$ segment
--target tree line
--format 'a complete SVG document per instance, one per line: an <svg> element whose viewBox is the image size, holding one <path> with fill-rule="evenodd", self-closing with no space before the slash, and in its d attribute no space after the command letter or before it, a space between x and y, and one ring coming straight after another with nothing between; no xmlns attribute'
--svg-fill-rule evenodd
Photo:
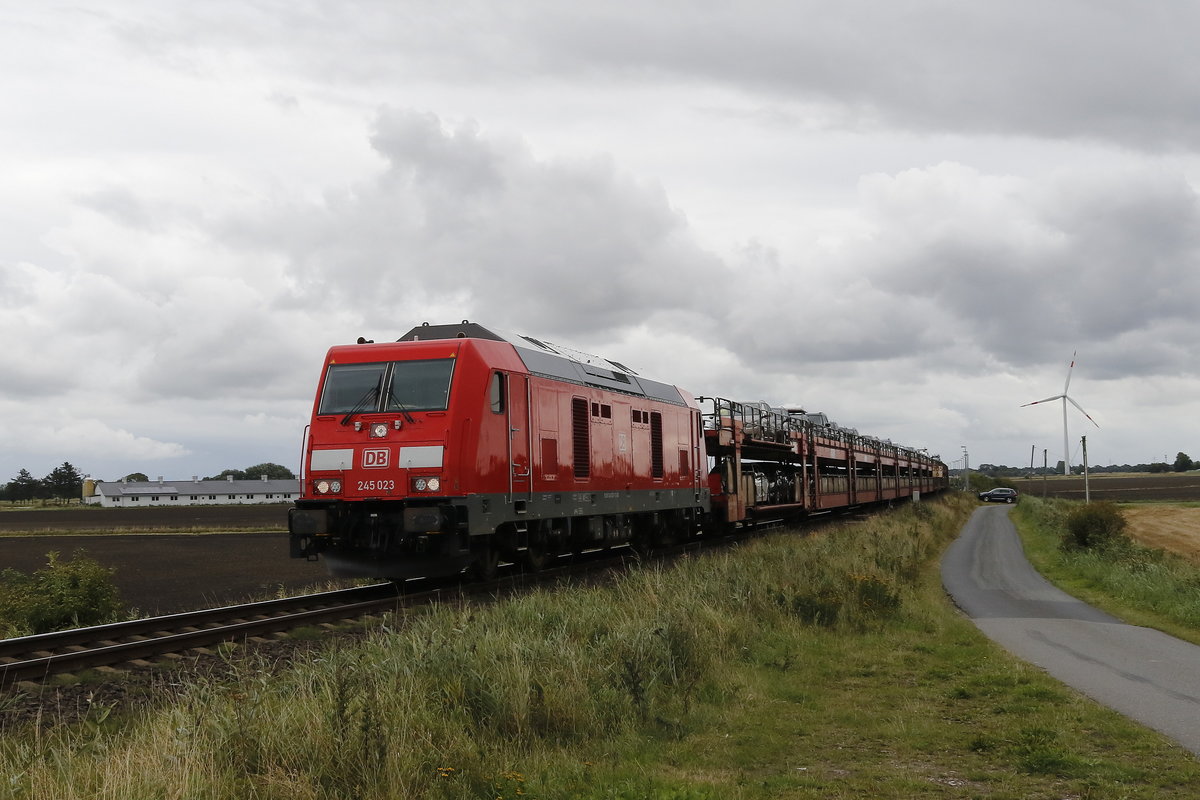
<svg viewBox="0 0 1200 800"><path fill-rule="evenodd" d="M41 479L36 478L27 469L21 469L17 476L0 488L0 499L11 501L48 500L52 499L65 500L81 497L83 476L70 462L65 462Z"/></svg>
<svg viewBox="0 0 1200 800"><path fill-rule="evenodd" d="M1164 461L1132 465L1128 464L1103 466L1099 465L1089 465L1088 470L1091 474L1112 473L1155 473L1184 472L1195 469L1200 469L1200 462L1194 461L1184 452L1178 452L1173 463ZM1043 467L1039 465L1031 469L1025 466L1016 467L990 464L982 464L972 470L994 477L1022 477L1030 475L1063 475L1063 463L1060 459L1054 467ZM1083 474L1083 465L1075 465L1071 467L1072 474Z"/></svg>
<svg viewBox="0 0 1200 800"><path fill-rule="evenodd" d="M70 462L65 462L43 478L37 478L25 469L20 469L18 475L0 487L0 501L23 502L38 500L56 500L61 502L81 498L84 476ZM214 476L207 476L203 480L259 480L264 474L269 479L296 479L295 474L286 467L268 462L249 467L244 470L226 469ZM132 473L116 480L128 482L149 482L149 477L143 473Z"/></svg>

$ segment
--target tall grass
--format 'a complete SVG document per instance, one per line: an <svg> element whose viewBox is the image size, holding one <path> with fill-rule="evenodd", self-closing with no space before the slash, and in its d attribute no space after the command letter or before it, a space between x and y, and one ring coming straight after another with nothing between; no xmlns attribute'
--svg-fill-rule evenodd
<svg viewBox="0 0 1200 800"><path fill-rule="evenodd" d="M0 798L565 798L689 798L859 795L867 788L892 797L919 796L932 785L927 779L969 762L982 786L1028 773L1040 793L1057 768L1095 775L1108 770L1078 756L1073 748L1111 742L1108 723L1070 721L1087 735L1056 734L1054 719L1077 711L1066 696L998 660L972 628L948 612L930 566L968 512L962 503L926 504L806 537L792 535L752 541L723 554L634 571L611 586L541 592L488 606L438 607L384 623L362 644L331 643L310 660L285 669L252 660L237 663L233 680L197 684L171 707L123 721L98 708L83 725L11 729L0 736ZM1028 707L1040 699L1053 705L1044 721ZM1162 781L1180 781L1173 767L1161 769Z"/></svg>

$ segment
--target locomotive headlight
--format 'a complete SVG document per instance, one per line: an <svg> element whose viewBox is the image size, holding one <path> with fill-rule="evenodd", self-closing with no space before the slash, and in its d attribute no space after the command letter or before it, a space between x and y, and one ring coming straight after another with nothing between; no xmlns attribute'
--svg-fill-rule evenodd
<svg viewBox="0 0 1200 800"><path fill-rule="evenodd" d="M388 431L388 427L387 423L381 422L371 424L369 435L372 438L383 438L387 436Z"/></svg>
<svg viewBox="0 0 1200 800"><path fill-rule="evenodd" d="M437 492L440 488L440 482L439 478L435 477L430 477L427 482L427 490L433 492Z"/></svg>
<svg viewBox="0 0 1200 800"><path fill-rule="evenodd" d="M422 478L416 478L414 481L414 489L417 491L427 491L427 483L426 479Z"/></svg>
<svg viewBox="0 0 1200 800"><path fill-rule="evenodd" d="M326 480L322 479L315 483L314 488L317 494L339 494L342 490L342 482L336 479L332 480Z"/></svg>
<svg viewBox="0 0 1200 800"><path fill-rule="evenodd" d="M331 493L340 493L342 490L342 481L334 479L330 483L330 489Z"/></svg>
<svg viewBox="0 0 1200 800"><path fill-rule="evenodd" d="M315 488L318 494L327 494L329 491L329 482L325 480L321 480L316 483Z"/></svg>
<svg viewBox="0 0 1200 800"><path fill-rule="evenodd" d="M437 492L440 488L440 479L437 477L419 477L412 480L412 489L416 492Z"/></svg>

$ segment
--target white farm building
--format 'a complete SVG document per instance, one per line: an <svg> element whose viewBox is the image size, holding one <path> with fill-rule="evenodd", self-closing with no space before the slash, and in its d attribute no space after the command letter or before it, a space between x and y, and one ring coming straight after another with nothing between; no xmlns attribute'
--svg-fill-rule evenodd
<svg viewBox="0 0 1200 800"><path fill-rule="evenodd" d="M268 479L264 477L259 480L206 480L174 481L122 482L84 481L83 503L109 507L174 506L231 504L291 503L300 493L299 479Z"/></svg>

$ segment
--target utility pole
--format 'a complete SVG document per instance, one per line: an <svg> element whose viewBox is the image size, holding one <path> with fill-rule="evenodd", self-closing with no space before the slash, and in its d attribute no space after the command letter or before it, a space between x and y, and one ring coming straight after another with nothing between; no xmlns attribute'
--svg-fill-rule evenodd
<svg viewBox="0 0 1200 800"><path fill-rule="evenodd" d="M1089 475L1088 468L1088 462L1086 440L1086 435L1081 438L1082 444L1082 449L1083 469L1085 488L1085 504L1090 503Z"/></svg>
<svg viewBox="0 0 1200 800"><path fill-rule="evenodd" d="M1045 499L1047 495L1048 467L1047 454L1048 450L1044 448L1043 453L1043 499Z"/></svg>
<svg viewBox="0 0 1200 800"><path fill-rule="evenodd" d="M963 491L969 491L969 461L968 452L966 446L962 446L963 456Z"/></svg>

